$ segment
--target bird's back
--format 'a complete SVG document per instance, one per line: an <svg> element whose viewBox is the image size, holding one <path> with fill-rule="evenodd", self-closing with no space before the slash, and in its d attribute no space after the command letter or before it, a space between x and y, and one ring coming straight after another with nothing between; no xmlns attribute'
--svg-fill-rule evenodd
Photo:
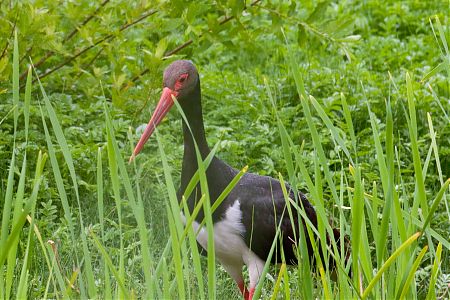
<svg viewBox="0 0 450 300"><path fill-rule="evenodd" d="M299 229L298 214L293 205L291 205L292 211L292 216L290 216L286 208L286 203L281 184L278 180L270 177L247 173L241 179L234 190L227 196L231 199L238 199L243 213L242 220L246 231L244 236L247 246L260 257L265 260L268 255L277 231L277 227L280 226L281 236L284 255L287 263L297 263L297 259L294 253L293 245L299 240L299 233L303 234ZM286 190L290 198L297 201L298 207L304 207L306 214L314 226L316 226L316 214L313 207L301 192L296 198L291 187L286 183ZM281 262L281 257L280 248L278 247L277 254L272 257L272 262Z"/></svg>

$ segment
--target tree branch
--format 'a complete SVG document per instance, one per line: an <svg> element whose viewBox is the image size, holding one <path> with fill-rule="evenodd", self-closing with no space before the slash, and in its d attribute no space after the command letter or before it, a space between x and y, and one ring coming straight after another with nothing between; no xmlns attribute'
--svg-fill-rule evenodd
<svg viewBox="0 0 450 300"><path fill-rule="evenodd" d="M63 43L68 41L78 32L80 28L84 26L97 15L101 8L102 8L111 0L104 0L96 10L90 15L78 26L74 29L73 28L72 32L63 39ZM54 55L56 53L53 51L48 51L38 62L33 65L36 69L40 66L47 61L47 59ZM23 80L27 74L27 71L24 71L20 76L20 80ZM31 48L27 51L27 55L23 56L25 57L29 56L29 51L30 53L32 48Z"/></svg>
<svg viewBox="0 0 450 300"><path fill-rule="evenodd" d="M64 40L65 41L67 41L71 39L78 31L79 27L82 27L86 25L93 17L97 15L101 8L102 8L111 0L104 0L96 10L87 18L82 22L80 26L75 28Z"/></svg>
<svg viewBox="0 0 450 300"><path fill-rule="evenodd" d="M6 41L6 43L1 55L0 54L0 59L3 58L6 53L6 51L9 45L9 41L12 37L14 33L14 29L15 30L18 18L18 14L17 14L11 30L9 38Z"/></svg>
<svg viewBox="0 0 450 300"><path fill-rule="evenodd" d="M94 62L100 55L103 52L104 48L105 47L101 47L101 48L97 53L89 62L84 64L82 68L84 69L85 68L88 66L92 65ZM81 71L79 71L75 77L75 78L79 78L83 72Z"/></svg>
<svg viewBox="0 0 450 300"><path fill-rule="evenodd" d="M112 40L112 39L116 37L114 34L110 34L106 36L97 41L93 44L83 49L74 55L66 59L66 60L59 64L55 67L46 72L39 77L40 79L44 78L49 75L58 70L64 66L68 64L86 52L98 45L106 41ZM151 10L132 22L124 25L119 29L119 33L138 23L157 12L157 10ZM34 79L34 81L32 82L34 82L38 79Z"/></svg>
<svg viewBox="0 0 450 300"><path fill-rule="evenodd" d="M193 43L193 39L189 39L189 40L173 49L165 53L162 59L166 59L172 55L177 53L187 47ZM131 86L131 84L136 82L137 81L144 75L149 72L149 68L146 68L137 75L133 77L129 83L122 88L122 90L127 89ZM228 22L233 19L234 19L234 16L228 16L219 22L219 25L222 25ZM262 0L254 0L250 5L250 7L256 6ZM202 34L197 37L200 38L204 35Z"/></svg>

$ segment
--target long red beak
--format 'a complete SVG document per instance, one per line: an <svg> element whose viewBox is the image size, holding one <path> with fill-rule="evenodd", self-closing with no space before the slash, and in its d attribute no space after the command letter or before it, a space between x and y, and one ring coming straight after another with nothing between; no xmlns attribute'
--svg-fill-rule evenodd
<svg viewBox="0 0 450 300"><path fill-rule="evenodd" d="M145 144L161 121L168 112L173 105L172 95L176 97L179 94L175 91L173 91L169 88L165 87L163 90L161 97L145 130L142 135L131 156L130 157L129 162L132 162L135 157L142 149Z"/></svg>

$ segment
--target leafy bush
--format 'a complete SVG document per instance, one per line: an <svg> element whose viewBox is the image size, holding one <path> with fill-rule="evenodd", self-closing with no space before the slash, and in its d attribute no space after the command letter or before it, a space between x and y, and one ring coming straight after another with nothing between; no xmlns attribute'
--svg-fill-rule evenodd
<svg viewBox="0 0 450 300"><path fill-rule="evenodd" d="M331 282L329 272L305 279L305 264L289 269L274 267L262 285L262 297L319 297L439 297L448 297L450 212L446 185L450 176L449 62L447 4L440 1L391 1L381 5L376 1L321 2L159 1L71 1L53 2L37 0L0 3L0 179L0 209L2 216L0 238L0 297L58 298L63 297L169 297L204 298L213 295L227 298L239 296L231 280L220 267L211 271L211 258L200 258L190 239L193 233L182 232L175 211L174 191L180 174L182 150L179 115L174 111L160 127L158 143L149 143L132 167L123 163L137 137L137 128L148 120L148 109L161 91L161 72L168 63L179 58L192 59L200 69L207 134L211 145L219 144L218 156L240 169L248 164L250 172L286 178L299 189L306 191L316 207L323 205L327 215L352 239L353 274L360 274L365 295L358 289L360 277L347 278L341 269L338 283ZM26 77L32 60L34 76ZM288 152L294 165L289 166ZM217 281L217 291L210 284Z"/></svg>

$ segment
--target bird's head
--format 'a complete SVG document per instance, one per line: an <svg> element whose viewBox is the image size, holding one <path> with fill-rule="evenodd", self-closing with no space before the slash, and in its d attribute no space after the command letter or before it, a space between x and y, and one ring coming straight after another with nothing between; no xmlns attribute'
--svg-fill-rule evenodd
<svg viewBox="0 0 450 300"><path fill-rule="evenodd" d="M164 90L168 89L172 95L174 95L180 102L196 88L199 78L198 72L196 68L192 62L187 60L177 60L169 65L164 72L163 79L163 83L164 87L163 94L164 96Z"/></svg>
<svg viewBox="0 0 450 300"><path fill-rule="evenodd" d="M197 69L191 61L185 60L177 60L172 63L165 69L163 77L163 89L162 94L158 103L147 126L133 152L130 158L130 163L134 158L142 149L144 145L154 131L155 129L174 104L173 97L175 97L183 106L188 99L190 94L196 91L199 81L199 75Z"/></svg>

